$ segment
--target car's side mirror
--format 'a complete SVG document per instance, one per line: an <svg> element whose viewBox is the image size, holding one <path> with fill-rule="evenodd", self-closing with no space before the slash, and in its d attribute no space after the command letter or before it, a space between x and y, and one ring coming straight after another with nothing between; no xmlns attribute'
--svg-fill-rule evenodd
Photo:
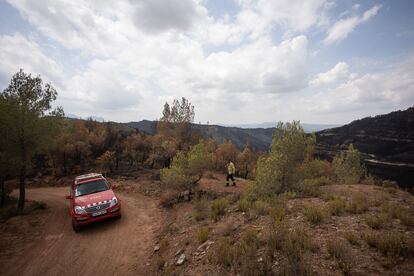
<svg viewBox="0 0 414 276"><path fill-rule="evenodd" d="M116 184L112 184L111 187L113 189L117 189L118 187L118 185Z"/></svg>
<svg viewBox="0 0 414 276"><path fill-rule="evenodd" d="M65 198L68 199L73 199L73 196L71 195L66 195Z"/></svg>

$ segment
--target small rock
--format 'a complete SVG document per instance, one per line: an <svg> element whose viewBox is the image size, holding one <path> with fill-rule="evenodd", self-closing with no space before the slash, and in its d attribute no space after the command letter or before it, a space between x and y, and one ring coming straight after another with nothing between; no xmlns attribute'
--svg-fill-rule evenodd
<svg viewBox="0 0 414 276"><path fill-rule="evenodd" d="M258 260L259 263L263 262L263 258L261 256Z"/></svg>
<svg viewBox="0 0 414 276"><path fill-rule="evenodd" d="M164 268L168 267L168 262L165 262L164 264Z"/></svg>
<svg viewBox="0 0 414 276"><path fill-rule="evenodd" d="M182 197L184 201L190 201L191 199L191 195L189 190L187 190L181 193L181 197Z"/></svg>
<svg viewBox="0 0 414 276"><path fill-rule="evenodd" d="M180 265L184 263L186 257L184 253L182 253L178 259L176 263L176 265Z"/></svg>
<svg viewBox="0 0 414 276"><path fill-rule="evenodd" d="M179 249L175 254L175 256L176 256L180 255L183 251L183 249Z"/></svg>
<svg viewBox="0 0 414 276"><path fill-rule="evenodd" d="M156 252L160 250L160 246L158 245L157 244L154 248L154 252Z"/></svg>
<svg viewBox="0 0 414 276"><path fill-rule="evenodd" d="M200 245L197 249L197 251L203 251L208 250L208 248L215 242L208 240L207 241Z"/></svg>

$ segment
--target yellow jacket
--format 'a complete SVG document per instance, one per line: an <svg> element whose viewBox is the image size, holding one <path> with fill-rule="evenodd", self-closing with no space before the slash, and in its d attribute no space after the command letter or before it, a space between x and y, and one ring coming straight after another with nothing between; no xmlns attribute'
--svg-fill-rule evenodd
<svg viewBox="0 0 414 276"><path fill-rule="evenodd" d="M234 166L233 162L230 162L227 167L228 171L228 174L235 174L235 164Z"/></svg>

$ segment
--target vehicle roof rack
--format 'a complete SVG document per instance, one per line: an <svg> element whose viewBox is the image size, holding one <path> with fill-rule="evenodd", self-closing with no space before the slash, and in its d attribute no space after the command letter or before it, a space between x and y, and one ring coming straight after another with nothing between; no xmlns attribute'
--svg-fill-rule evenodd
<svg viewBox="0 0 414 276"><path fill-rule="evenodd" d="M80 181L93 178L103 177L102 174L98 173L91 173L87 174L81 175L75 177L75 184L76 184Z"/></svg>

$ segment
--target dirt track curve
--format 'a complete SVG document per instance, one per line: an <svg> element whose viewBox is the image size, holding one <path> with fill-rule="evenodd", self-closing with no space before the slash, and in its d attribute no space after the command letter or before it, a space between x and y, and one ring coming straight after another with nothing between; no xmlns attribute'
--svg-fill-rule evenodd
<svg viewBox="0 0 414 276"><path fill-rule="evenodd" d="M146 264L153 248L155 235L162 222L162 213L154 200L138 194L131 196L117 193L122 200L123 216L120 220L111 220L89 226L77 234L72 230L69 212L69 201L63 197L68 193L68 188L37 188L27 190L27 199L32 200L38 200L46 203L48 208L35 215L39 222L37 234L31 239L30 226L26 231L23 243L21 239L14 242L9 238L9 245L0 256L1 275L143 275L148 274ZM10 224L23 223L18 220L28 220L31 215L12 218Z"/></svg>

